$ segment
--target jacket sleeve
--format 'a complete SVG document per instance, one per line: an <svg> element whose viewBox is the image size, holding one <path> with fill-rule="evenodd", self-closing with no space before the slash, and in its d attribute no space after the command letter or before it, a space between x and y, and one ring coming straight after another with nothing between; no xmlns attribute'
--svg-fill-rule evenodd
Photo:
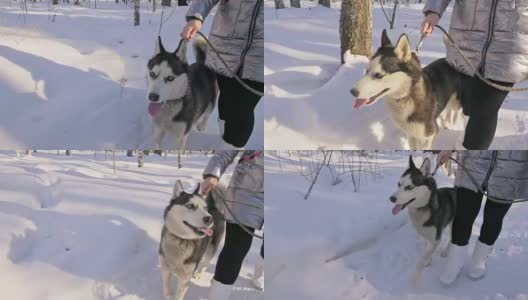
<svg viewBox="0 0 528 300"><path fill-rule="evenodd" d="M424 6L423 13L428 12L428 11L436 13L441 16L442 16L445 11L451 0L427 0Z"/></svg>
<svg viewBox="0 0 528 300"><path fill-rule="evenodd" d="M193 17L198 19L202 21L203 22L213 8L214 6L218 4L219 0L194 0L189 7L186 16L186 18Z"/></svg>
<svg viewBox="0 0 528 300"><path fill-rule="evenodd" d="M220 178L227 168L233 163L239 152L238 150L223 150L219 151L216 151L209 161L203 173L203 177L213 176L219 178Z"/></svg>

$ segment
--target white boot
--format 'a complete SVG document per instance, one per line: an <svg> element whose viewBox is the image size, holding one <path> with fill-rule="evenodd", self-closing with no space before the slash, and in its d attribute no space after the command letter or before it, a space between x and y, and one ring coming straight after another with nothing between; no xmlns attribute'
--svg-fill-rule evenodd
<svg viewBox="0 0 528 300"><path fill-rule="evenodd" d="M493 246L490 246L479 241L477 241L473 253L470 264L468 267L468 271L467 273L470 278L476 280L481 279L485 274L486 268L486 264L488 257L491 253L493 249Z"/></svg>
<svg viewBox="0 0 528 300"><path fill-rule="evenodd" d="M467 254L467 246L460 246L453 244L451 244L447 263L443 272L441 275L440 280L444 285L450 285L456 280L464 266L465 261Z"/></svg>
<svg viewBox="0 0 528 300"><path fill-rule="evenodd" d="M211 286L209 294L208 300L228 300L230 297L232 289L232 285L226 285L219 282L213 279L211 283Z"/></svg>
<svg viewBox="0 0 528 300"><path fill-rule="evenodd" d="M260 256L259 255L256 263L254 272L252 280L252 284L259 290L264 290L264 259Z"/></svg>

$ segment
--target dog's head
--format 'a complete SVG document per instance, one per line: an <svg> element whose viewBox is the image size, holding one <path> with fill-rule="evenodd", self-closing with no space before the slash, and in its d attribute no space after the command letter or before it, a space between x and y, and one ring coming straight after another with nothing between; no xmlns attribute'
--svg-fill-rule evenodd
<svg viewBox="0 0 528 300"><path fill-rule="evenodd" d="M162 44L161 37L158 38L154 55L148 62L147 68L148 94L149 105L148 109L150 116L155 116L159 114L163 105L166 101L175 100L184 97L188 89L188 77L187 72L188 68L188 64L186 56L187 42L184 40L181 41L179 47L172 53L166 51Z"/></svg>
<svg viewBox="0 0 528 300"><path fill-rule="evenodd" d="M423 207L427 205L431 195L431 187L434 186L434 180L431 175L431 167L430 160L427 158L423 161L422 166L418 169L414 164L411 154L409 157L409 167L403 174L398 182L398 189L390 197L390 201L396 205L394 207L391 213L396 214L407 207Z"/></svg>
<svg viewBox="0 0 528 300"><path fill-rule="evenodd" d="M169 232L183 239L198 239L213 235L214 225L213 217L209 212L208 204L205 198L200 195L200 186L199 184L193 193L188 193L184 191L181 181L178 180L175 185L170 203L165 210L164 214L165 224Z"/></svg>
<svg viewBox="0 0 528 300"><path fill-rule="evenodd" d="M395 47L393 46L387 34L386 30L383 30L381 40L381 46L371 58L364 77L357 82L350 92L355 98L354 108L359 109L365 106L371 105L384 96L395 99L399 99L407 96L413 84L421 76L421 68L420 63L416 55L412 52L408 37L404 34L401 35Z"/></svg>

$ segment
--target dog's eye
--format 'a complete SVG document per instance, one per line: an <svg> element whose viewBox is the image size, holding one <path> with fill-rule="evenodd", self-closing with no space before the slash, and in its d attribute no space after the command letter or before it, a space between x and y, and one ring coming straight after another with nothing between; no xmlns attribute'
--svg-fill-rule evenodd
<svg viewBox="0 0 528 300"><path fill-rule="evenodd" d="M405 190L411 190L415 187L411 186L407 186L406 185Z"/></svg>
<svg viewBox="0 0 528 300"><path fill-rule="evenodd" d="M195 206L192 204L188 204L185 206L187 209L191 209L191 210L195 209Z"/></svg>
<svg viewBox="0 0 528 300"><path fill-rule="evenodd" d="M165 79L170 82L174 80L176 78L173 76L169 76Z"/></svg>
<svg viewBox="0 0 528 300"><path fill-rule="evenodd" d="M383 75L380 73L375 73L374 76L374 78L379 79L383 78Z"/></svg>
<svg viewBox="0 0 528 300"><path fill-rule="evenodd" d="M151 78L153 78L157 75L153 72L150 72L149 74Z"/></svg>

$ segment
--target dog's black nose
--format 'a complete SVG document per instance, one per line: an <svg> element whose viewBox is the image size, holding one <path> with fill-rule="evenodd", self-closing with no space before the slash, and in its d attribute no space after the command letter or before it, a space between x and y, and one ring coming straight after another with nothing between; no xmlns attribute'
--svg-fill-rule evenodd
<svg viewBox="0 0 528 300"><path fill-rule="evenodd" d="M355 88L354 88L350 90L350 92L354 97L358 97L359 93L359 91Z"/></svg>
<svg viewBox="0 0 528 300"><path fill-rule="evenodd" d="M150 101L157 102L159 99L160 98L159 94L151 93L148 96L148 98Z"/></svg>
<svg viewBox="0 0 528 300"><path fill-rule="evenodd" d="M389 198L392 203L395 203L397 200L397 198L393 196L392 196Z"/></svg>
<svg viewBox="0 0 528 300"><path fill-rule="evenodd" d="M212 220L213 221L211 216L206 216L203 218L203 222L207 225L208 225L212 224Z"/></svg>

